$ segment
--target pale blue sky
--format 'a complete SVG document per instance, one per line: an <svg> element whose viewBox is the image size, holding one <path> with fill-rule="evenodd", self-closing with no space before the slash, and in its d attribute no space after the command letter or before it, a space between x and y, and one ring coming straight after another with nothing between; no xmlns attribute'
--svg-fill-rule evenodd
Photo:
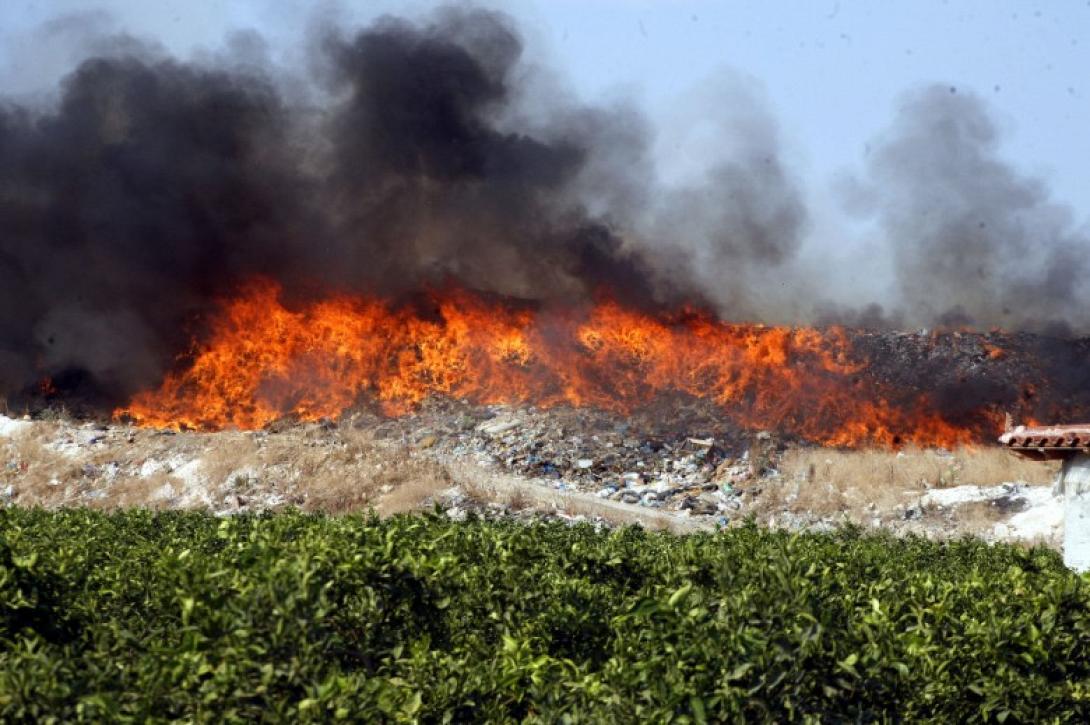
<svg viewBox="0 0 1090 725"><path fill-rule="evenodd" d="M1018 169L1048 181L1056 201L1071 205L1081 223L1090 218L1090 185L1085 183L1090 154L1090 1L1025 2L963 1L864 2L856 0L725 2L691 0L516 0L483 4L505 10L520 20L531 59L551 68L584 99L625 94L636 99L654 119L667 116L680 94L713 80L726 69L752 78L763 90L772 113L779 120L783 142L810 195L821 197L839 174L857 168L870 141L890 123L903 92L924 83L941 82L985 96L1004 135L1003 154ZM360 22L385 12L418 13L434 2L346 2L325 4L295 0L231 2L211 0L4 0L0 5L0 85L7 94L24 94L53 82L68 64L65 40L85 30L126 28L134 34L152 36L183 57L196 48L214 48L229 31L256 27L282 48L299 39L315 7ZM40 29L49 20L70 13L81 13L81 20L58 35ZM114 20L91 12L102 7Z"/></svg>
<svg viewBox="0 0 1090 725"><path fill-rule="evenodd" d="M971 89L986 97L1006 135L1007 156L1023 169L1051 179L1057 196L1077 206L1083 219L1090 213L1090 186L1086 182L1090 150L1090 2L1072 2L853 2L847 1L734 3L555 0L537 5L534 13L548 23L550 48L582 90L589 94L621 82L641 88L651 108L667 102L679 86L700 82L728 65L762 82L787 144L809 159L810 175L828 174L859 159L868 140L888 124L903 91L923 83L938 82Z"/></svg>

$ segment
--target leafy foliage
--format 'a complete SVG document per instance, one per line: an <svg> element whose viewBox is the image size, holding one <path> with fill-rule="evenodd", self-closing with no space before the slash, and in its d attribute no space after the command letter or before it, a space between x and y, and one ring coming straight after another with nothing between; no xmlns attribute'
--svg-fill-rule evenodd
<svg viewBox="0 0 1090 725"><path fill-rule="evenodd" d="M680 537L633 528L599 532L588 526L447 520L442 517L326 517L293 512L219 519L198 513L48 511L0 509L0 720L82 720L501 721L536 719L550 722L779 720L1088 721L1090 711L1090 581L1066 570L1054 552L962 541L944 544L843 530L837 533L794 535L751 527Z"/></svg>

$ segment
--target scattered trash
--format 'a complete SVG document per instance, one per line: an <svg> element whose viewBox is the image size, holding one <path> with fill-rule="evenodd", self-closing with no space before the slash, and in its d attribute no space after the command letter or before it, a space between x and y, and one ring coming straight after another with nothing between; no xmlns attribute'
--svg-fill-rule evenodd
<svg viewBox="0 0 1090 725"><path fill-rule="evenodd" d="M218 459L205 457L214 438L192 432L156 431L94 421L55 419L36 431L37 422L0 416L0 499L0 503L21 505L30 501L24 481L35 477L55 505L78 505L116 497L116 486L135 486L148 503L179 508L198 506L226 515L307 503L292 486L306 478L329 473L323 461L331 460L360 476L363 464L380 471L384 460L364 461L359 443L346 443L347 434L415 460L469 465L565 494L556 499L582 502L608 510L632 507L634 517L671 515L691 526L726 526L755 514L774 526L797 530L827 530L850 520L863 525L924 534L957 535L961 507L977 503L986 536L998 539L1054 538L1062 525L1057 500L1047 486L943 487L903 494L898 503L882 509L868 501L851 503L851 520L845 510L814 513L799 495L807 483L781 477L784 450L798 443L779 441L774 433L741 430L706 400L683 404L668 415L635 414L622 419L615 413L594 409L489 406L441 399L426 401L412 414L393 419L363 410L337 422L279 421L259 431L217 433L250 451L251 458L271 444L291 446L289 455L263 461L258 468L247 468L230 447L215 443ZM504 499L476 501L463 498L436 500L452 519L471 515L541 517L605 525L599 518L557 506L555 512L514 504ZM27 454L26 440L39 441L49 465ZM376 493L393 494L399 485L376 485Z"/></svg>

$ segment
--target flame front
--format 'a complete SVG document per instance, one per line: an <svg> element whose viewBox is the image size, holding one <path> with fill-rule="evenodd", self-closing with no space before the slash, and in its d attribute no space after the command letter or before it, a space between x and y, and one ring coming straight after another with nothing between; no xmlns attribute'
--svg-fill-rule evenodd
<svg viewBox="0 0 1090 725"><path fill-rule="evenodd" d="M378 298L338 296L290 310L281 302L279 285L267 280L253 282L210 321L208 340L187 357L186 367L168 375L158 389L141 393L116 413L148 426L213 430L227 427L256 428L290 414L307 421L334 417L365 398L375 399L387 415L404 414L430 395L439 394L480 403L592 406L624 413L674 394L713 399L725 416L742 427L772 429L833 446L918 444L952 446L971 442L981 433L946 422L925 396L897 397L896 406L876 382L866 382L845 330L725 324L706 314L688 311L670 317L650 315L603 300L584 310L539 310L496 302L462 290L433 295L436 313L425 315L411 305L396 306Z"/></svg>

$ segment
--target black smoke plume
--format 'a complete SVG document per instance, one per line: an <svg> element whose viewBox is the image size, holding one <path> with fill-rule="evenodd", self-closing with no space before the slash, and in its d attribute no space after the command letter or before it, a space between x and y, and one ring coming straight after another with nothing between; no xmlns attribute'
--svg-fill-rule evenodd
<svg viewBox="0 0 1090 725"><path fill-rule="evenodd" d="M452 281L475 290L548 303L588 300L601 291L644 309L687 302L710 305L727 318L742 320L973 323L1056 329L1057 320L1085 329L1089 306L1075 307L1089 243L1038 183L1021 177L998 158L995 130L977 99L932 90L914 96L872 158L861 194L886 231L899 289L880 303L842 296L830 306L816 303L830 270L799 267L810 216L802 190L782 156L775 121L746 83L728 79L700 114L715 130L702 172L684 183L664 183L656 173L650 123L625 103L589 105L534 79L513 21L495 11L443 8L423 22L386 17L354 33L325 29L306 70L287 74L264 57L253 33L213 57L184 62L126 35L82 62L64 78L54 105L32 105L0 100L0 399L20 394L45 377L111 405L153 385L187 353L204 316L242 283L260 274L280 281L292 299L342 290L401 296Z"/></svg>
<svg viewBox="0 0 1090 725"><path fill-rule="evenodd" d="M326 35L316 66L318 105L286 101L271 70L244 64L183 63L128 41L119 52L87 60L65 78L57 108L44 111L5 104L0 112L0 392L18 391L46 374L87 380L98 393L115 400L154 383L186 347L193 325L218 297L255 274L274 277L295 293L349 289L394 295L449 280L477 289L536 299L582 299L602 286L634 305L676 294L604 220L590 216L570 190L593 151L577 127L550 127L536 135L502 127L516 96L513 77L523 46L510 21L496 13L447 9L425 25L386 18L352 36Z"/></svg>

